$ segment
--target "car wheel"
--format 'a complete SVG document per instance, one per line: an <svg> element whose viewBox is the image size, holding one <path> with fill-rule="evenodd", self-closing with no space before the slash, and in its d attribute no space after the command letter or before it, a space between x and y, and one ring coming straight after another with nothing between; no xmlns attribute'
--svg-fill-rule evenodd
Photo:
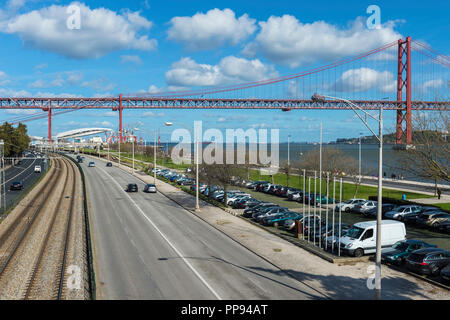
<svg viewBox="0 0 450 320"><path fill-rule="evenodd" d="M357 257L361 257L364 253L363 249L359 248L354 251L354 256Z"/></svg>
<svg viewBox="0 0 450 320"><path fill-rule="evenodd" d="M276 228L278 228L279 224L278 222L274 222L273 226Z"/></svg>
<svg viewBox="0 0 450 320"><path fill-rule="evenodd" d="M438 229L439 227L439 222L434 222L436 223L433 223L431 227L434 229Z"/></svg>
<svg viewBox="0 0 450 320"><path fill-rule="evenodd" d="M398 219L399 221L403 221L404 220L403 216L399 216Z"/></svg>
<svg viewBox="0 0 450 320"><path fill-rule="evenodd" d="M344 211L347 213L351 212L350 211L350 208L348 207L346 207Z"/></svg>

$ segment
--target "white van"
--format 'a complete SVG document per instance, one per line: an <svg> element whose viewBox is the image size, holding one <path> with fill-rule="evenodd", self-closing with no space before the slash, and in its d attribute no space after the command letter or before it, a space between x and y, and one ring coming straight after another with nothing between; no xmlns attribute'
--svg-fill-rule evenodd
<svg viewBox="0 0 450 320"><path fill-rule="evenodd" d="M365 254L374 253L376 252L376 221L370 221L366 222L355 223L347 232L344 236L339 239L340 247L343 252L356 257L359 257ZM382 220L381 239L381 247L383 248L390 247L398 241L406 239L406 231L404 223L398 221L386 220Z"/></svg>

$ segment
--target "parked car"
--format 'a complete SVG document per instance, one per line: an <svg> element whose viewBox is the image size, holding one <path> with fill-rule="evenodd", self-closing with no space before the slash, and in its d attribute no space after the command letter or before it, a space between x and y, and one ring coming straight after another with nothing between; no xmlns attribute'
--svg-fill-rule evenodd
<svg viewBox="0 0 450 320"><path fill-rule="evenodd" d="M333 232L334 230L334 235L336 235L340 232L339 231L340 228L341 232L349 230L351 227L351 225L346 223L341 223L339 226L339 223L335 223L334 225L330 223L327 227L326 225L321 227L320 232L316 232L316 238L315 236L316 241L320 241L325 244L325 239L330 236L333 236Z"/></svg>
<svg viewBox="0 0 450 320"><path fill-rule="evenodd" d="M401 265L405 263L406 259L413 251L425 248L434 248L438 246L431 244L418 240L403 240L397 242L390 248L382 249L381 258L383 262L390 263L398 265Z"/></svg>
<svg viewBox="0 0 450 320"><path fill-rule="evenodd" d="M385 217L387 218L394 219L402 221L404 216L410 213L420 213L421 211L421 207L416 205L404 205L393 209L392 211L389 211L385 213Z"/></svg>
<svg viewBox="0 0 450 320"><path fill-rule="evenodd" d="M257 199L251 198L241 198L233 203L232 207L235 209L251 208L261 203L261 201Z"/></svg>
<svg viewBox="0 0 450 320"><path fill-rule="evenodd" d="M354 205L358 205L368 200L364 199L350 199L344 202L336 204L336 211L343 210L341 211L350 212L356 206Z"/></svg>
<svg viewBox="0 0 450 320"><path fill-rule="evenodd" d="M40 165L36 165L34 168L34 172L37 173L41 173L41 166Z"/></svg>
<svg viewBox="0 0 450 320"><path fill-rule="evenodd" d="M382 206L382 217L384 217L386 212L391 211L396 207L396 205L388 203L383 203ZM378 205L375 206L375 207L368 210L364 212L363 213L364 216L372 217L376 217L378 213Z"/></svg>
<svg viewBox="0 0 450 320"><path fill-rule="evenodd" d="M268 217L272 217L280 213L289 211L289 209L284 207L277 207L265 211L259 214L256 214L252 215L252 218L257 221L260 222L262 222L263 218Z"/></svg>
<svg viewBox="0 0 450 320"><path fill-rule="evenodd" d="M444 212L434 211L436 212L431 212L423 213L418 216L416 220L416 224L420 226L429 227L436 229L439 228L440 223L446 222L450 220L450 214Z"/></svg>
<svg viewBox="0 0 450 320"><path fill-rule="evenodd" d="M274 216L265 217L261 220L264 225L278 227L278 225L282 222L286 220L298 220L304 217L300 214L296 212L290 211L285 211L280 213L279 213Z"/></svg>
<svg viewBox="0 0 450 320"><path fill-rule="evenodd" d="M23 185L22 182L18 181L13 181L15 182L12 182L10 186L10 190L21 190L23 189Z"/></svg>
<svg viewBox="0 0 450 320"><path fill-rule="evenodd" d="M363 214L371 209L376 208L377 208L377 201L367 200L369 201L366 201L354 206L353 211L359 213Z"/></svg>
<svg viewBox="0 0 450 320"><path fill-rule="evenodd" d="M444 222L440 223L439 228L438 228L440 232L443 232L450 233L450 221L446 221L448 222Z"/></svg>
<svg viewBox="0 0 450 320"><path fill-rule="evenodd" d="M153 184L146 184L143 190L143 192L150 193L156 193L157 191L156 186Z"/></svg>
<svg viewBox="0 0 450 320"><path fill-rule="evenodd" d="M442 269L450 263L450 252L443 249L437 248L426 248L418 250L411 253L406 260L406 268L414 272L426 275L430 275L434 276L438 274Z"/></svg>
<svg viewBox="0 0 450 320"><path fill-rule="evenodd" d="M450 264L446 264L448 265L443 268L442 268L440 273L441 277L444 281L450 282Z"/></svg>
<svg viewBox="0 0 450 320"><path fill-rule="evenodd" d="M126 190L124 191L129 192L138 192L138 188L137 184L133 184L135 183L131 184L128 184Z"/></svg>
<svg viewBox="0 0 450 320"><path fill-rule="evenodd" d="M305 236L309 236L312 241L313 237L318 234L323 222L320 216L316 215L316 216L311 215L309 216L305 216L301 221L303 225L303 232Z"/></svg>
<svg viewBox="0 0 450 320"><path fill-rule="evenodd" d="M334 237L332 231L330 235L329 235L324 239L323 240L323 246L327 248L327 250L338 249L338 243L340 238L346 235L349 230L351 227L349 228L341 228L341 232L339 234L339 229L335 230L334 235ZM326 245L325 243L326 241Z"/></svg>
<svg viewBox="0 0 450 320"><path fill-rule="evenodd" d="M360 222L353 225L344 236L339 239L339 244L343 252L356 257L359 257L365 254L376 252L376 237L377 221L369 221L367 222ZM381 231L381 247L389 247L401 240L406 240L406 229L404 223L396 221L386 220L382 220Z"/></svg>
<svg viewBox="0 0 450 320"><path fill-rule="evenodd" d="M299 192L294 192L289 194L288 196L288 200L290 200L300 202L302 201L303 193L302 191L297 191Z"/></svg>
<svg viewBox="0 0 450 320"><path fill-rule="evenodd" d="M245 217L252 217L252 214L264 208L277 206L276 204L268 202L261 202L261 203L255 206L244 210L243 215Z"/></svg>
<svg viewBox="0 0 450 320"><path fill-rule="evenodd" d="M287 219L281 223L281 227L286 230L291 231L295 229L295 227L296 221L291 219Z"/></svg>

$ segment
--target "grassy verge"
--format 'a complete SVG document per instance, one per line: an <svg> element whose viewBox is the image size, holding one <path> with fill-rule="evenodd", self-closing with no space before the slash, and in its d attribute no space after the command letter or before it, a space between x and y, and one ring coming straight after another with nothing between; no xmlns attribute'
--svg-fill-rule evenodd
<svg viewBox="0 0 450 320"><path fill-rule="evenodd" d="M383 188L383 197L387 197L397 199L401 199L403 194L405 194L407 199L429 198L434 196L417 193L391 189ZM357 192L356 197L368 199L369 196L377 196L378 192L378 188L376 187L360 185ZM351 183L343 182L342 185L342 196L343 200L347 200L353 198L355 193L356 185ZM303 176L290 176L289 186L296 188L303 189L304 185ZM250 170L250 179L255 181L262 180L271 181L271 177L266 175L261 175L259 170ZM273 176L274 184L287 185L287 175L283 173L278 173ZM322 194L326 195L327 187L326 183L327 183L326 179L322 179ZM330 197L333 198L333 181L330 181L329 190ZM335 198L339 199L339 182L336 180L336 194ZM312 177L311 182L311 192L314 192L314 180ZM319 194L319 178L316 181L316 190ZM309 178L306 178L306 190L309 190Z"/></svg>

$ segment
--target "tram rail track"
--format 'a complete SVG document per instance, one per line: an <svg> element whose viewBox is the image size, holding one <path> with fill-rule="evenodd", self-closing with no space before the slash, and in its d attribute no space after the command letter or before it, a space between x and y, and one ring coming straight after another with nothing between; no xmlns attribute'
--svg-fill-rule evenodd
<svg viewBox="0 0 450 320"><path fill-rule="evenodd" d="M75 201L79 181L78 170L73 162L63 157L51 158L54 164L48 180L36 193L30 201L17 216L0 238L6 241L0 243L0 298L5 299L64 299L66 284L65 277L71 239L73 210L76 206Z"/></svg>

